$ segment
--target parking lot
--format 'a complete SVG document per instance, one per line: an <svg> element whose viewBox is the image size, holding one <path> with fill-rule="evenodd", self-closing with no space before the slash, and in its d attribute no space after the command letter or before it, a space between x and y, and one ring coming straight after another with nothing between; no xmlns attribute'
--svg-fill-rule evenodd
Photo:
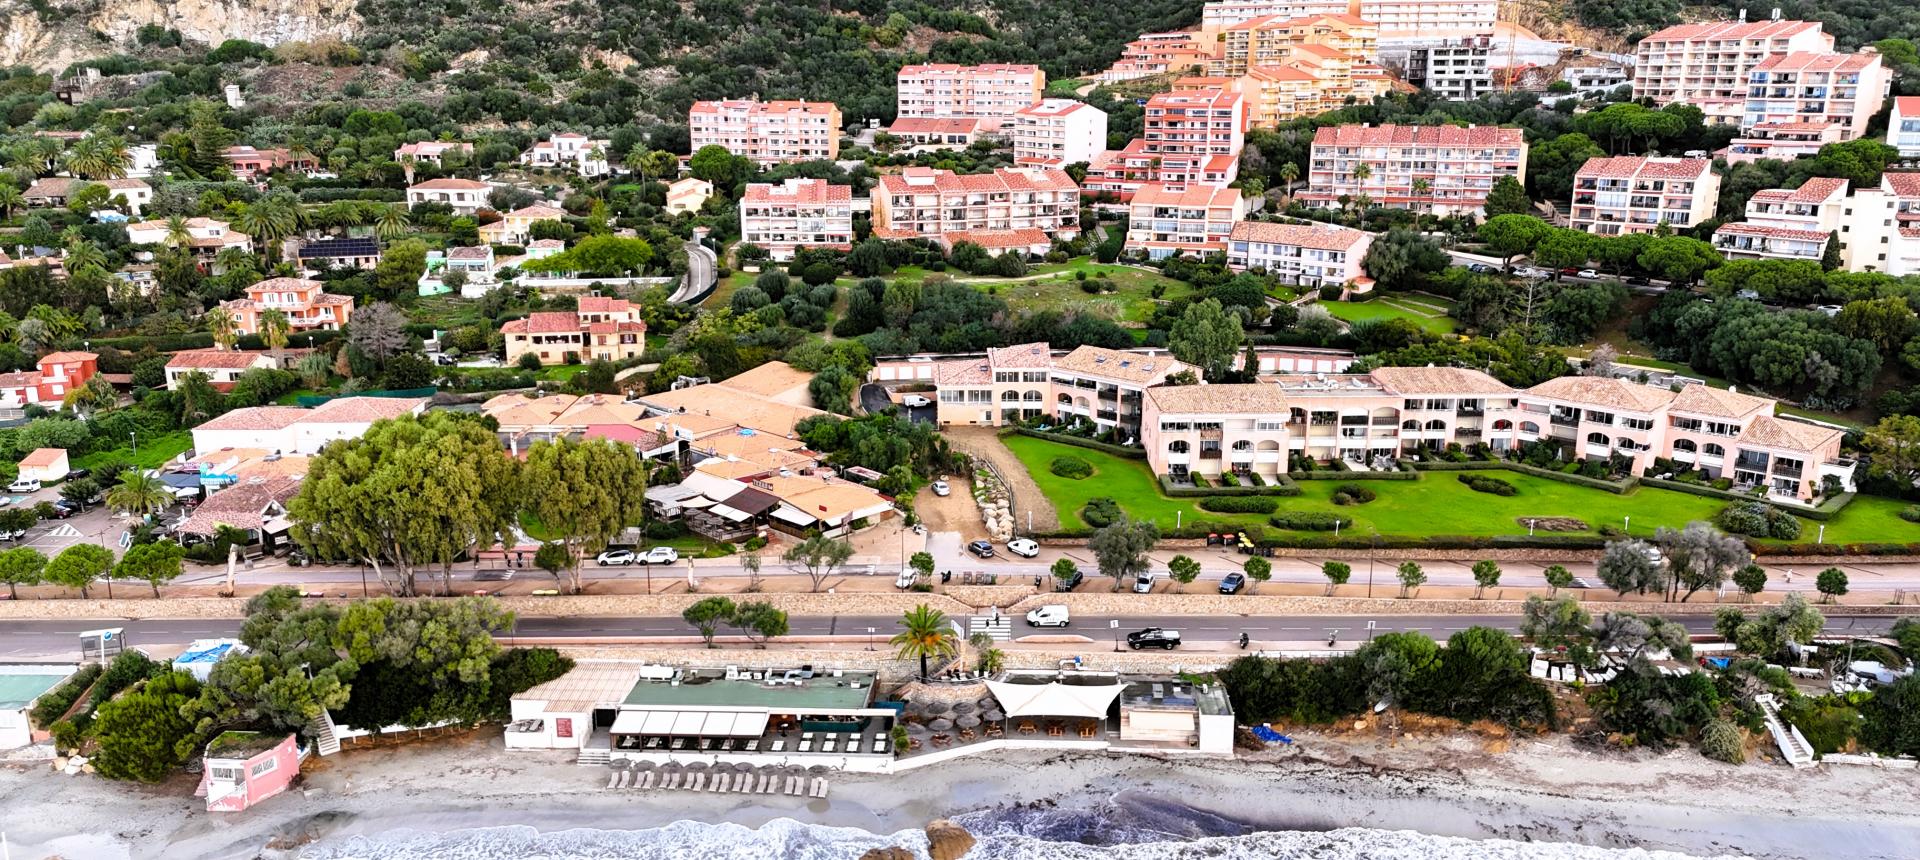
<svg viewBox="0 0 1920 860"><path fill-rule="evenodd" d="M919 407L907 407L899 403L899 396L890 391L886 386L875 383L866 383L860 388L859 397L861 408L869 413L879 413L891 407L896 407L913 422L932 424L936 421L936 407L931 404ZM931 391L920 395L932 399Z"/></svg>

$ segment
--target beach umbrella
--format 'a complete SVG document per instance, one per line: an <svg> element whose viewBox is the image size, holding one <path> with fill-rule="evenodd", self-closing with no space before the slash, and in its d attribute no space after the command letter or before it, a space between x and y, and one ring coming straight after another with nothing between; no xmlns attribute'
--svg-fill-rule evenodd
<svg viewBox="0 0 1920 860"><path fill-rule="evenodd" d="M628 764L633 770L640 771L650 771L654 769L656 765L652 762L646 761L628 760Z"/></svg>
<svg viewBox="0 0 1920 860"><path fill-rule="evenodd" d="M822 775L829 772L833 769L824 764L816 764L807 768L809 773L815 775Z"/></svg>
<svg viewBox="0 0 1920 860"><path fill-rule="evenodd" d="M686 766L688 771L704 771L709 769L709 763L704 761L695 761L690 763Z"/></svg>
<svg viewBox="0 0 1920 860"><path fill-rule="evenodd" d="M951 730L954 726L954 722L946 718L941 718L933 721L928 727L934 731L941 732Z"/></svg>
<svg viewBox="0 0 1920 860"><path fill-rule="evenodd" d="M979 726L981 722L980 718L970 714L959 717L955 722L958 727L965 729L969 729Z"/></svg>
<svg viewBox="0 0 1920 860"><path fill-rule="evenodd" d="M1003 712L997 709L991 709L982 714L982 719L991 722L996 722L1005 720L1006 716Z"/></svg>
<svg viewBox="0 0 1920 860"><path fill-rule="evenodd" d="M957 714L969 714L973 713L977 710L977 706L971 701L962 701L954 704L951 710Z"/></svg>
<svg viewBox="0 0 1920 860"><path fill-rule="evenodd" d="M623 758L619 759L611 759L608 763L609 768L615 770L627 769L631 763L629 760Z"/></svg>
<svg viewBox="0 0 1920 860"><path fill-rule="evenodd" d="M931 730L924 723L915 722L906 724L907 732L911 735L927 735Z"/></svg>
<svg viewBox="0 0 1920 860"><path fill-rule="evenodd" d="M677 774L685 771L685 766L679 762L669 762L661 767L661 772L667 774Z"/></svg>
<svg viewBox="0 0 1920 860"><path fill-rule="evenodd" d="M993 696L986 696L978 699L975 704L982 710L990 710L998 707L998 702Z"/></svg>

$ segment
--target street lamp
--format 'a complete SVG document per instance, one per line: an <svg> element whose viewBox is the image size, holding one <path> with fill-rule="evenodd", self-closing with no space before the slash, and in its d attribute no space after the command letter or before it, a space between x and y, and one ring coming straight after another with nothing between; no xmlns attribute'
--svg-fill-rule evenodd
<svg viewBox="0 0 1920 860"><path fill-rule="evenodd" d="M1371 538L1370 543L1367 596L1370 600L1372 596L1375 561L1377 550L1379 535L1376 529Z"/></svg>
<svg viewBox="0 0 1920 860"><path fill-rule="evenodd" d="M133 454L137 455L137 431L133 431L129 430L129 435L132 445Z"/></svg>
<svg viewBox="0 0 1920 860"><path fill-rule="evenodd" d="M865 629L868 635L868 643L866 651L875 651L873 640L876 628L870 626Z"/></svg>

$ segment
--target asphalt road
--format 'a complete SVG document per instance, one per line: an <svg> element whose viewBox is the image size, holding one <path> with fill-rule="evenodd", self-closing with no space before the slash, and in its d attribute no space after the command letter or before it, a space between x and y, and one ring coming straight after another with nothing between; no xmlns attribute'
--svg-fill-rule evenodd
<svg viewBox="0 0 1920 860"><path fill-rule="evenodd" d="M880 413L889 408L898 408L913 422L932 424L936 419L936 407L932 405L920 407L907 407L894 401L890 396L885 386L873 383L862 384L859 393L860 405L867 413Z"/></svg>
<svg viewBox="0 0 1920 860"><path fill-rule="evenodd" d="M1246 632L1255 642L1300 642L1322 640L1337 629L1341 642L1365 638L1371 622L1375 632L1420 631L1439 639L1474 625L1518 631L1518 615L1416 615L1184 616L1177 618L1123 616L1077 616L1065 631L1031 629L1015 618L1014 636L1062 632L1087 636L1099 644L1114 635L1152 626L1167 626L1181 631L1188 642L1227 642ZM236 619L67 619L39 621L10 621L0 628L0 659L77 654L79 632L103 628L122 627L125 645L182 645L195 639L236 635L240 623ZM610 638L697 635L695 630L677 616L629 617L566 616L562 617L522 617L511 634L523 637ZM870 628L880 644L897 630L898 616L797 616L791 619L790 636L865 636ZM1893 618L1837 615L1828 617L1828 631L1879 634L1892 625ZM1712 615L1669 616L1694 633L1712 633Z"/></svg>

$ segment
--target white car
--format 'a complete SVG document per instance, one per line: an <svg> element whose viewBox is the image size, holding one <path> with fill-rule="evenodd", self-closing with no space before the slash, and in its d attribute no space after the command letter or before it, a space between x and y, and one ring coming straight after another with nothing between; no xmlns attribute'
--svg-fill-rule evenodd
<svg viewBox="0 0 1920 860"><path fill-rule="evenodd" d="M946 480L935 480L931 486L932 492L937 496L944 497L949 496L951 492L950 486Z"/></svg>
<svg viewBox="0 0 1920 860"><path fill-rule="evenodd" d="M1007 543L1007 548L1012 554L1028 558L1033 558L1037 556L1039 551L1039 545L1031 539L1015 539Z"/></svg>
<svg viewBox="0 0 1920 860"><path fill-rule="evenodd" d="M622 549L612 549L601 552L596 558L597 564L603 566L621 566L633 564L635 560L635 554L632 550Z"/></svg>
<svg viewBox="0 0 1920 860"><path fill-rule="evenodd" d="M920 408L932 405L932 401L928 398L922 395L916 394L906 394L901 399L901 403L905 406L911 408Z"/></svg>
<svg viewBox="0 0 1920 860"><path fill-rule="evenodd" d="M22 493L37 492L42 488L42 484L40 480L34 479L21 479L15 481L7 487L7 492Z"/></svg>
<svg viewBox="0 0 1920 860"><path fill-rule="evenodd" d="M1523 266L1515 269L1514 275L1524 278L1543 278L1547 277L1549 273L1542 269L1535 267Z"/></svg>
<svg viewBox="0 0 1920 860"><path fill-rule="evenodd" d="M636 559L639 564L649 565L656 564L669 564L679 561L678 551L674 547L661 546L652 548Z"/></svg>
<svg viewBox="0 0 1920 860"><path fill-rule="evenodd" d="M1576 276L1585 279L1596 279L1600 277L1596 271L1591 269L1583 269L1578 272Z"/></svg>
<svg viewBox="0 0 1920 860"><path fill-rule="evenodd" d="M1040 627L1067 627L1070 622L1070 615L1069 608L1064 605L1044 605L1026 613L1025 620L1029 626Z"/></svg>

